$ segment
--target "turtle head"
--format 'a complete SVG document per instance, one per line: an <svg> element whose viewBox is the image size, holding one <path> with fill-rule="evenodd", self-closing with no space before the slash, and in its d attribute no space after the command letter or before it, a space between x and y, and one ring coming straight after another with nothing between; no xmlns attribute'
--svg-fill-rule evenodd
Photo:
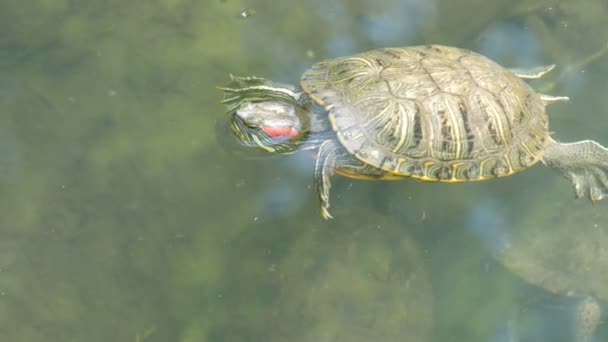
<svg viewBox="0 0 608 342"><path fill-rule="evenodd" d="M299 102L301 94L293 87L269 81L260 78L246 77L248 78L233 77L231 82L227 87L219 88L225 91L225 99L221 102L227 105L230 129L241 145L254 148L268 152L281 153L294 153L306 139L310 132L309 115Z"/></svg>
<svg viewBox="0 0 608 342"><path fill-rule="evenodd" d="M278 101L265 101L263 102L246 102L241 107L236 110L231 119L231 127L234 134L246 144L261 148L270 152L281 152L276 145L286 145L287 149L296 142L300 140L303 133L303 125L301 120L296 113L296 107L290 104ZM282 152L289 152L283 149Z"/></svg>

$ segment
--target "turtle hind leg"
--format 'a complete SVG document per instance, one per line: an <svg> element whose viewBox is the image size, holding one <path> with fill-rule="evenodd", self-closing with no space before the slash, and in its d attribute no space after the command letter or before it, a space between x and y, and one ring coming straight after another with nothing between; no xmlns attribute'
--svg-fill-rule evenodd
<svg viewBox="0 0 608 342"><path fill-rule="evenodd" d="M543 94L540 94L540 97L544 104L547 105L560 102L567 102L571 99L569 97L565 96L555 96Z"/></svg>
<svg viewBox="0 0 608 342"><path fill-rule="evenodd" d="M600 321L602 313L602 310L599 303L594 297L588 296L580 301L577 306L574 328L574 342L592 342L598 325Z"/></svg>
<svg viewBox="0 0 608 342"><path fill-rule="evenodd" d="M571 143L559 143L551 139L543 156L542 161L545 165L557 169L567 178L572 182L577 197L587 197L593 202L603 199L608 193L608 149L594 141L587 140Z"/></svg>

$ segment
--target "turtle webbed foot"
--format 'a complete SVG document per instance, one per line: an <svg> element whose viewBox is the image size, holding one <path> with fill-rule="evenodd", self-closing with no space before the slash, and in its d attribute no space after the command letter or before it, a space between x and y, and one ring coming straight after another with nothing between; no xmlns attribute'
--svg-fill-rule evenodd
<svg viewBox="0 0 608 342"><path fill-rule="evenodd" d="M588 140L572 143L558 143L551 140L543 157L543 163L559 170L572 182L575 192L577 198L586 197L593 202L601 200L608 194L608 149L594 141Z"/></svg>

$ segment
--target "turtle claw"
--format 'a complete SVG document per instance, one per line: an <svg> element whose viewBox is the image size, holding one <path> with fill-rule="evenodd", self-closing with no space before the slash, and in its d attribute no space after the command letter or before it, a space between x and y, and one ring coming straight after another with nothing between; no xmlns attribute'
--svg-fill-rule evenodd
<svg viewBox="0 0 608 342"><path fill-rule="evenodd" d="M329 213L328 208L329 207L322 206L321 209L321 214L322 218L326 220L333 219L333 216Z"/></svg>
<svg viewBox="0 0 608 342"><path fill-rule="evenodd" d="M329 190L331 186L328 179L327 178L327 183L323 184L321 184L322 189L320 190L319 191L318 195L320 202L320 213L322 218L326 220L333 219L333 217L329 212L330 203L329 200Z"/></svg>
<svg viewBox="0 0 608 342"><path fill-rule="evenodd" d="M570 179L573 184L576 198L581 198L586 197L590 199L593 204L605 198L608 193L608 169L590 168L576 173L572 172L568 174Z"/></svg>

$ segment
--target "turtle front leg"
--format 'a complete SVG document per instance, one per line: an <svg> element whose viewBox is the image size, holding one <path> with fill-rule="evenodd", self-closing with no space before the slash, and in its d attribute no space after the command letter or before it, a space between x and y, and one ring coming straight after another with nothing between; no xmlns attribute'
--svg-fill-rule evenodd
<svg viewBox="0 0 608 342"><path fill-rule="evenodd" d="M321 216L325 219L329 219L333 218L328 210L330 206L329 197L331 186L330 178L336 170L336 162L338 155L338 150L342 147L334 140L326 140L320 146L314 170L314 179L316 190L320 203Z"/></svg>
<svg viewBox="0 0 608 342"><path fill-rule="evenodd" d="M571 143L559 143L551 139L542 160L545 165L557 169L567 178L572 182L577 197L587 197L593 202L603 199L608 193L608 149L594 141L587 140Z"/></svg>
<svg viewBox="0 0 608 342"><path fill-rule="evenodd" d="M321 216L325 219L329 219L333 218L329 211L330 203L329 199L331 185L330 178L335 172L342 176L357 179L379 180L400 179L403 177L393 176L387 172L364 163L346 151L346 150L337 140L331 139L323 142L320 146L314 172L314 179L317 193L320 203Z"/></svg>

